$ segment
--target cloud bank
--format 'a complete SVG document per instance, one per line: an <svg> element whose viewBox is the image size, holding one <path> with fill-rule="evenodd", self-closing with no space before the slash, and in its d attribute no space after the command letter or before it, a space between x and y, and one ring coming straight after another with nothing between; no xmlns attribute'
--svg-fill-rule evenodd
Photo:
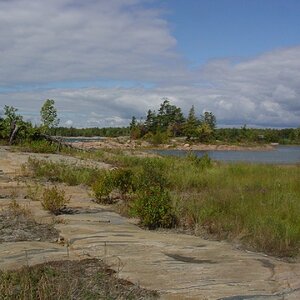
<svg viewBox="0 0 300 300"><path fill-rule="evenodd" d="M36 0L1 0L0 5L0 103L16 106L25 117L35 122L39 122L39 109L46 98L55 99L62 125L83 127L90 126L127 126L132 116L143 117L148 109L157 109L163 97L167 97L186 112L194 104L199 114L206 110L213 111L217 118L219 126L240 126L244 124L251 126L284 127L300 127L300 46L274 50L246 60L226 59L209 61L198 69L188 69L188 64L176 49L177 40L173 37L162 11L147 7L142 0L89 0L85 1L69 0L53 0L48 2ZM122 82L104 87L92 83L101 80ZM62 82L74 82L73 87L62 88ZM78 82L87 82L85 87L76 86ZM125 82L134 82L129 87Z"/></svg>

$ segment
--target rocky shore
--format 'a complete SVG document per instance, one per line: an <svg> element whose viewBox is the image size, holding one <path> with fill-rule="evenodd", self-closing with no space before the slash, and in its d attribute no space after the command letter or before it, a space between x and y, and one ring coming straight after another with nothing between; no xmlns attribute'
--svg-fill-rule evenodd
<svg viewBox="0 0 300 300"><path fill-rule="evenodd" d="M123 137L118 138L107 138L96 141L83 142L79 141L69 143L74 147L77 147L83 149L165 149L188 150L192 150L207 151L211 150L228 151L270 151L274 149L274 146L269 144L255 145L251 146L247 145L235 145L215 144L189 143L182 139L172 139L168 144L154 145L146 141L138 140L133 140Z"/></svg>

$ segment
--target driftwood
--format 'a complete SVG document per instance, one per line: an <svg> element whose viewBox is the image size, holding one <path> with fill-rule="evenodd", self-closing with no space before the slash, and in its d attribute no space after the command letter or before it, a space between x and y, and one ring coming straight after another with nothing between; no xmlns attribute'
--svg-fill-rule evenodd
<svg viewBox="0 0 300 300"><path fill-rule="evenodd" d="M12 145L19 131L24 128L24 125L19 125L15 122L17 121L12 121L11 124L11 129L9 139L9 145Z"/></svg>
<svg viewBox="0 0 300 300"><path fill-rule="evenodd" d="M40 134L40 137L50 142L51 143L57 144L58 148L58 151L60 151L63 146L68 148L77 150L82 151L86 151L86 149L79 148L72 145L68 143L63 141L62 139L58 138L45 134Z"/></svg>

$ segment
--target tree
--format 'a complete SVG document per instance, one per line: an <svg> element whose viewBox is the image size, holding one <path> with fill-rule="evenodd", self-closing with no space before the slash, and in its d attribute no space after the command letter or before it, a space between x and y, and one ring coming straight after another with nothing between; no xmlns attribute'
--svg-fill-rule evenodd
<svg viewBox="0 0 300 300"><path fill-rule="evenodd" d="M197 127L197 131L198 139L200 142L208 142L211 138L213 134L213 130L211 128L208 123L203 123Z"/></svg>
<svg viewBox="0 0 300 300"><path fill-rule="evenodd" d="M155 111L153 111L149 109L147 113L146 119L145 122L145 127L146 133L150 132L155 133L157 130L157 117Z"/></svg>
<svg viewBox="0 0 300 300"><path fill-rule="evenodd" d="M135 116L133 116L129 127L130 131L130 136L132 139L136 139L140 138L141 134L141 128L140 124L138 124Z"/></svg>
<svg viewBox="0 0 300 300"><path fill-rule="evenodd" d="M49 129L50 129L57 126L58 125L60 120L58 119L57 115L57 111L54 105L55 103L55 101L51 99L47 99L41 108L40 112L41 118L42 127L44 131L49 131Z"/></svg>
<svg viewBox="0 0 300 300"><path fill-rule="evenodd" d="M9 139L9 144L13 143L19 130L23 128L25 124L23 120L22 116L17 114L18 109L13 107L14 106L9 106L5 105L4 108L4 119L2 119L2 124L1 126L3 130L3 132L2 136Z"/></svg>
<svg viewBox="0 0 300 300"><path fill-rule="evenodd" d="M169 100L167 98L163 98L163 102L160 107L157 117L156 116L158 126L158 130L162 132L165 132L169 131L169 134L175 136L179 133L183 124L185 120L180 108L174 105L171 105Z"/></svg>
<svg viewBox="0 0 300 300"><path fill-rule="evenodd" d="M203 113L205 114L201 116L201 124L206 124L210 127L212 131L214 131L216 127L216 118L212 112L207 112L207 111Z"/></svg>
<svg viewBox="0 0 300 300"><path fill-rule="evenodd" d="M188 116L184 125L184 133L186 136L188 141L190 138L195 137L198 135L197 130L197 128L199 124L199 122L195 114L195 110L194 105L193 105L190 110Z"/></svg>

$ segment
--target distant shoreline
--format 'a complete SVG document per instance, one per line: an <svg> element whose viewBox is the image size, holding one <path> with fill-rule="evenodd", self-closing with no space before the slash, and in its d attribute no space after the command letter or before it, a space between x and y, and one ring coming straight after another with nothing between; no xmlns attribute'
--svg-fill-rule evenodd
<svg viewBox="0 0 300 300"><path fill-rule="evenodd" d="M193 143L189 143L185 141L172 141L171 143L158 145L154 145L146 141L138 140L132 140L124 138L100 138L96 141L93 137L90 142L88 138L87 139L80 137L82 138L75 139L78 141L70 142L68 141L72 146L85 149L121 149L125 150L134 149L140 150L145 149L155 149L160 150L169 149L180 150L213 151L270 151L274 150L276 145L265 144L263 145L243 145L209 144Z"/></svg>

